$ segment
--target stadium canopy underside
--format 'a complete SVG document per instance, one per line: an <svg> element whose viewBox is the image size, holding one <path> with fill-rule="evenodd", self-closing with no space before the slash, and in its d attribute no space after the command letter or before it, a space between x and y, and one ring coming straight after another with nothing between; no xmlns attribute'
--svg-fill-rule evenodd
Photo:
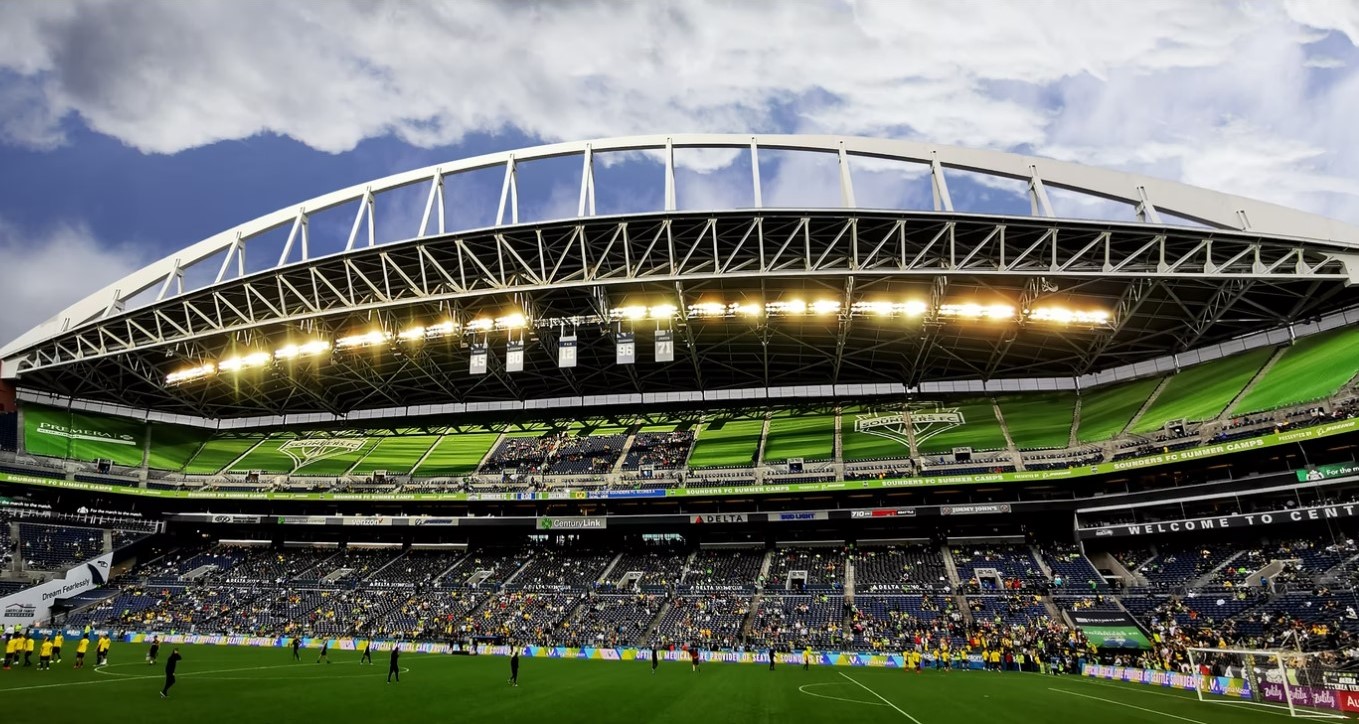
<svg viewBox="0 0 1359 724"><path fill-rule="evenodd" d="M1359 229L1272 205L1167 182L1043 159L888 141L815 137L672 136L609 140L527 149L394 176L290 207L187 248L82 301L0 351L4 375L29 390L210 419L553 398L784 388L825 396L829 386L916 385L955 380L1073 378L1320 318L1359 303ZM685 210L676 202L675 148L738 150L752 157L753 208ZM761 203L759 152L771 148L828 155L836 165L842 208L769 208ZM602 148L659 154L661 209L617 215L595 215L595 156ZM580 162L578 215L526 223L518 217L518 175L532 159L574 157ZM853 166L888 159L918 166L933 192L933 209L866 209L855 203ZM452 231L444 222L446 178L488 168L502 178L494 226ZM949 199L950 168L1022 181L1032 214L962 212ZM1054 214L1047 187L1075 190L1131 207L1128 220L1064 219ZM382 192L417 186L423 204L391 241L377 239ZM310 229L312 214L349 203L353 218L329 249ZM273 233L282 243L276 264L246 265L251 240ZM673 334L674 361L655 362L656 337ZM559 343L575 335L576 366L559 367ZM509 343L524 342L523 370L508 371ZM634 334L636 363L620 365L616 348ZM484 344L486 372L471 374L472 356Z"/></svg>

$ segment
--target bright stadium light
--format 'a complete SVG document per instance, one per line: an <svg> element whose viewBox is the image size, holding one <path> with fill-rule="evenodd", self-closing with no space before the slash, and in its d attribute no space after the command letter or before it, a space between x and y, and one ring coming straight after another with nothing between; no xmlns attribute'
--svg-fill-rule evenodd
<svg viewBox="0 0 1359 724"><path fill-rule="evenodd" d="M390 334L381 330L374 330L364 333L350 335L337 339L335 343L335 349L350 349L368 346L376 346L386 343L390 338Z"/></svg>
<svg viewBox="0 0 1359 724"><path fill-rule="evenodd" d="M219 362L217 366L219 371L226 372L237 372L251 368L260 367L269 364L273 356L266 352L255 352L249 354L230 357Z"/></svg>
<svg viewBox="0 0 1359 724"><path fill-rule="evenodd" d="M410 341L423 340L426 335L426 328L418 325L406 329L397 334L397 338L403 341Z"/></svg>
<svg viewBox="0 0 1359 724"><path fill-rule="evenodd" d="M1065 324L1103 325L1108 323L1110 316L1108 312L1103 310L1074 310L1061 307L1042 307L1031 310L1028 316L1031 320Z"/></svg>
<svg viewBox="0 0 1359 724"><path fill-rule="evenodd" d="M610 316L616 319L639 320L645 318L648 310L645 306L637 305L628 305L630 306L617 307L610 310Z"/></svg>
<svg viewBox="0 0 1359 724"><path fill-rule="evenodd" d="M274 358L278 360L287 360L323 354L329 351L331 347L329 341L319 340L314 340L299 344L291 343L284 346L275 351Z"/></svg>
<svg viewBox="0 0 1359 724"><path fill-rule="evenodd" d="M914 317L922 316L928 311L928 306L925 302L917 300L908 301L901 305L902 313L907 316Z"/></svg>
<svg viewBox="0 0 1359 724"><path fill-rule="evenodd" d="M494 329L505 330L519 329L526 326L527 322L525 315L520 312L514 312L494 319Z"/></svg>
<svg viewBox="0 0 1359 724"><path fill-rule="evenodd" d="M167 384L179 384L196 380L209 376L215 373L217 369L212 362L202 364L202 365L173 372L167 375L166 380Z"/></svg>
<svg viewBox="0 0 1359 724"><path fill-rule="evenodd" d="M689 305L687 312L688 318L716 318L726 316L728 307L724 304L719 302L702 302Z"/></svg>
<svg viewBox="0 0 1359 724"><path fill-rule="evenodd" d="M653 319L669 319L674 318L678 310L676 306L671 304L662 304L650 307L648 311L649 316Z"/></svg>
<svg viewBox="0 0 1359 724"><path fill-rule="evenodd" d="M993 320L1013 319L1014 315L1014 310L1013 306L1004 304L993 304L983 308L983 316Z"/></svg>
<svg viewBox="0 0 1359 724"><path fill-rule="evenodd" d="M894 306L891 302L883 301L860 301L854 302L851 306L851 313L856 314L870 314L880 316L890 316L894 311Z"/></svg>
<svg viewBox="0 0 1359 724"><path fill-rule="evenodd" d="M839 312L841 307L841 302L834 300L817 300L811 304L811 309L814 314L821 315L834 314Z"/></svg>
<svg viewBox="0 0 1359 724"><path fill-rule="evenodd" d="M489 331L495 326L495 320L488 318L479 318L470 321L465 325L465 329L471 332L482 332Z"/></svg>
<svg viewBox="0 0 1359 724"><path fill-rule="evenodd" d="M789 301L784 301L770 302L765 305L767 313L771 315L801 315L807 312L808 306L802 299L794 299Z"/></svg>
<svg viewBox="0 0 1359 724"><path fill-rule="evenodd" d="M755 303L735 303L730 306L732 313L738 316L751 317L758 317L766 310L762 305Z"/></svg>

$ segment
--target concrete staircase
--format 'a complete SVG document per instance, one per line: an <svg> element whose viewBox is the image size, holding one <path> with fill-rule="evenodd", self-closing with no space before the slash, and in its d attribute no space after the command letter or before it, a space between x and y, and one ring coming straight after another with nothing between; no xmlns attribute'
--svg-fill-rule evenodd
<svg viewBox="0 0 1359 724"><path fill-rule="evenodd" d="M600 575L596 582L596 583L601 585L607 583L610 575L621 559L623 554L618 552L609 564Z"/></svg>
<svg viewBox="0 0 1359 724"><path fill-rule="evenodd" d="M993 399L991 402L993 413L1002 430L1006 443L1006 449L1014 466L1019 470L1023 470L1023 460L1012 438L1007 424L999 407L997 402Z"/></svg>
<svg viewBox="0 0 1359 724"><path fill-rule="evenodd" d="M1164 378L1153 390L1144 403L1115 438L1120 438L1128 435L1143 415L1151 406L1160 394L1175 376L1171 375Z"/></svg>
<svg viewBox="0 0 1359 724"><path fill-rule="evenodd" d="M621 449L618 459L611 470L612 474L617 475L622 472L630 450L634 443L636 438L636 433L628 435Z"/></svg>
<svg viewBox="0 0 1359 724"><path fill-rule="evenodd" d="M1224 408L1218 418L1225 419L1231 417L1236 406L1258 383L1287 351L1290 347L1280 346L1275 351L1250 380Z"/></svg>
<svg viewBox="0 0 1359 724"><path fill-rule="evenodd" d="M1195 588L1207 585L1217 573L1234 563L1241 556L1245 555L1246 551L1238 551L1209 571L1195 580L1190 587Z"/></svg>
<svg viewBox="0 0 1359 724"><path fill-rule="evenodd" d="M945 567L948 574L951 586L956 590L961 584L961 579L951 553L951 549L948 545L944 545L941 549Z"/></svg>
<svg viewBox="0 0 1359 724"><path fill-rule="evenodd" d="M1077 395L1073 413L1073 419L1069 435L1068 446L1069 449L1074 449L1079 446L1078 432L1081 418L1082 400L1081 396Z"/></svg>

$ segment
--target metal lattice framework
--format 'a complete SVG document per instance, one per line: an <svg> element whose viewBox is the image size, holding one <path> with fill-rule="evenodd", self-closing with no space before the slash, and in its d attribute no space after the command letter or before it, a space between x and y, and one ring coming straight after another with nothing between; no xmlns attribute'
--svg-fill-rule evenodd
<svg viewBox="0 0 1359 724"><path fill-rule="evenodd" d="M801 136L692 135L625 138L544 146L413 171L319 197L241 225L148 266L80 302L0 350L4 374L35 390L211 417L310 411L337 414L361 408L591 394L961 379L1073 376L1281 326L1352 306L1359 267L1359 229L1303 212L1160 180L1044 159L887 140ZM235 350L271 349L305 337L335 338L358 329L388 329L443 318L464 322L508 309L528 315L528 341L554 351L528 354L523 372L468 376L468 336L374 353L334 354L322 361L193 385L167 386L167 371ZM831 154L837 161L841 209L771 209L762 204L760 150ZM750 153L753 208L679 211L675 149ZM689 305L708 300L775 300L795 297L839 300L839 314L790 319L611 322L608 310L626 303ZM596 156L602 152L658 153L663 208L624 215L596 216ZM566 156L580 160L578 209L572 218L521 224L518 175L525 163ZM1024 311L1046 301L1106 308L1111 315L1108 325L1051 329L1020 318L999 324L949 324L940 318L941 305L958 300L1004 300ZM853 166L901 162L929 179L932 209L860 209L855 203ZM458 231L447 228L445 186L451 176L490 169L503 172L494 226ZM1031 215L962 213L954 208L948 174L960 169L1024 182ZM670 364L613 365L613 335L629 326L644 334L660 325L675 331L678 353ZM1125 204L1129 221L1085 221L1056 217L1047 189L1058 188ZM377 241L385 194L423 183L420 218L388 244ZM909 298L924 300L926 313L911 321L869 319L849 312L854 301ZM356 210L346 238L332 238L324 255L309 223L317 213L348 205ZM276 263L247 271L246 253L255 239L287 229ZM578 329L581 362L574 371L556 368L556 337ZM492 359L504 352L491 336Z"/></svg>

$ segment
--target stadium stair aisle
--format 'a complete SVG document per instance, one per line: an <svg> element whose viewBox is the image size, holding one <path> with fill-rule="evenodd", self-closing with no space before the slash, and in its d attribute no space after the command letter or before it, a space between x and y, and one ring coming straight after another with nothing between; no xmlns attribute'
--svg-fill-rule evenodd
<svg viewBox="0 0 1359 724"><path fill-rule="evenodd" d="M1128 435L1139 422L1144 414L1150 409L1161 394L1169 384L1172 378L1170 375L1161 379L1160 381L1147 397L1145 401L1117 434L1116 437L1122 437Z"/></svg>
<svg viewBox="0 0 1359 724"><path fill-rule="evenodd" d="M1236 407L1248 396L1269 373L1276 363L1286 355L1289 349L1288 347L1278 347L1251 379L1223 409L1219 417L1224 419L1232 416Z"/></svg>

